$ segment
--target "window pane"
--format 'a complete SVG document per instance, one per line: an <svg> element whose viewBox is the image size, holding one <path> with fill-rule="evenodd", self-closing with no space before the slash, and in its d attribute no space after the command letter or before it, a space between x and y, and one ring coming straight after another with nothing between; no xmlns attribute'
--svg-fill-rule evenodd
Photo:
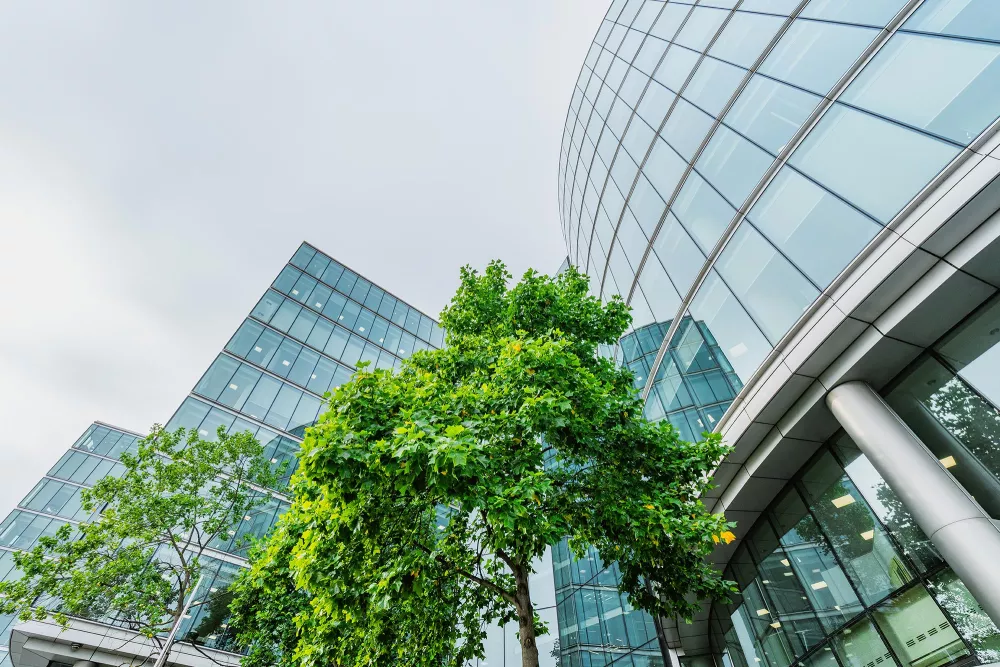
<svg viewBox="0 0 1000 667"><path fill-rule="evenodd" d="M691 306L691 316L697 321L702 322L717 342L724 360L733 368L740 381L746 382L772 350L771 346L740 304L713 269L700 287Z"/></svg>
<svg viewBox="0 0 1000 667"><path fill-rule="evenodd" d="M733 16L718 39L709 51L709 55L731 62L746 68L751 67L784 22L781 17L737 11Z"/></svg>
<svg viewBox="0 0 1000 667"><path fill-rule="evenodd" d="M318 353L308 349L302 349L287 376L290 381L302 386L307 386L313 371L320 357Z"/></svg>
<svg viewBox="0 0 1000 667"><path fill-rule="evenodd" d="M961 635L971 643L980 662L986 664L1000 662L1000 632L986 614L978 602L968 590L966 586L949 567L936 576L929 587L939 604L947 611Z"/></svg>
<svg viewBox="0 0 1000 667"><path fill-rule="evenodd" d="M294 342L289 339L285 339L279 346L277 352L273 357L270 364L267 365L268 370L282 377L287 376L292 364L303 347Z"/></svg>
<svg viewBox="0 0 1000 667"><path fill-rule="evenodd" d="M899 596L888 601L876 608L873 615L884 636L903 664L935 667L953 662L971 653L923 586L917 585Z"/></svg>
<svg viewBox="0 0 1000 667"><path fill-rule="evenodd" d="M252 363L262 367L266 367L270 361L278 346L283 339L282 335L270 330L265 330L257 340L254 346L248 353L245 358Z"/></svg>
<svg viewBox="0 0 1000 667"><path fill-rule="evenodd" d="M270 323L273 327L283 332L287 332L302 308L292 300L286 300L281 304Z"/></svg>
<svg viewBox="0 0 1000 667"><path fill-rule="evenodd" d="M273 287L279 291L286 294L289 293L292 288L301 275L301 272L289 266L285 266L273 283Z"/></svg>
<svg viewBox="0 0 1000 667"><path fill-rule="evenodd" d="M906 29L991 40L1000 40L1000 14L998 14L995 0L926 0L902 27Z"/></svg>
<svg viewBox="0 0 1000 667"><path fill-rule="evenodd" d="M276 398L273 402L264 421L268 424L283 430L286 428L301 395L301 391L294 389L288 385L282 385L278 393Z"/></svg>
<svg viewBox="0 0 1000 667"><path fill-rule="evenodd" d="M665 269L677 291L686 293L693 283L705 261L705 257L672 213L668 213L664 226L661 230L654 245L654 251ZM673 317L679 303L670 308L662 306L658 309L663 318ZM654 296L654 302L659 300Z"/></svg>
<svg viewBox="0 0 1000 667"><path fill-rule="evenodd" d="M305 386L314 393L323 394L329 389L334 375L339 366L330 360L321 357L312 372Z"/></svg>
<svg viewBox="0 0 1000 667"><path fill-rule="evenodd" d="M309 304L313 309L321 312L325 306L327 301L332 293L332 290L328 287L324 285L318 285L311 294Z"/></svg>
<svg viewBox="0 0 1000 667"><path fill-rule="evenodd" d="M304 304L317 284L316 280L307 275L302 275L293 287L289 294L299 302Z"/></svg>
<svg viewBox="0 0 1000 667"><path fill-rule="evenodd" d="M679 92L699 57L697 53L689 49L674 44L668 49L653 78L675 93Z"/></svg>
<svg viewBox="0 0 1000 667"><path fill-rule="evenodd" d="M784 167L770 184L748 214L748 219L820 287L825 288L881 229L879 225L788 167Z"/></svg>
<svg viewBox="0 0 1000 667"><path fill-rule="evenodd" d="M960 151L957 147L907 129L862 112L838 104L831 108L791 157L790 163L814 178L834 192L866 211L882 222L887 222L939 172Z"/></svg>
<svg viewBox="0 0 1000 667"><path fill-rule="evenodd" d="M241 357L245 357L247 353L251 350L257 339L264 329L263 326L250 320L246 320L240 327L226 346L225 349Z"/></svg>
<svg viewBox="0 0 1000 667"><path fill-rule="evenodd" d="M681 24L689 12L691 8L688 6L669 3L663 9L659 17L650 32L659 37L666 40L672 40Z"/></svg>
<svg viewBox="0 0 1000 667"><path fill-rule="evenodd" d="M746 11L752 11L782 15L788 16L791 11L795 9L799 3L798 0L745 0L739 9Z"/></svg>
<svg viewBox="0 0 1000 667"><path fill-rule="evenodd" d="M705 111L717 117L728 102L746 74L746 70L712 58L705 58L700 65L696 73L684 91L683 96Z"/></svg>
<svg viewBox="0 0 1000 667"><path fill-rule="evenodd" d="M812 0L801 13L802 17L813 18L881 27L885 26L906 3L906 0Z"/></svg>
<svg viewBox="0 0 1000 667"><path fill-rule="evenodd" d="M303 394L296 408L288 425L287 429L295 435L304 436L304 428L312 425L316 420L321 403L320 399L307 395Z"/></svg>
<svg viewBox="0 0 1000 667"><path fill-rule="evenodd" d="M316 324L308 336L307 343L312 347L319 350L323 350L328 341L333 329L333 325L323 318L319 318Z"/></svg>
<svg viewBox="0 0 1000 667"><path fill-rule="evenodd" d="M771 52L760 68L760 72L813 91L822 95L826 94L877 35L878 30L838 24L796 19Z"/></svg>
<svg viewBox="0 0 1000 667"><path fill-rule="evenodd" d="M869 665L898 665L868 617L864 617L860 621L845 629L833 638L833 645L843 667L869 667Z"/></svg>
<svg viewBox="0 0 1000 667"><path fill-rule="evenodd" d="M195 392L214 400L216 399L226 386L240 364L235 360L227 356L220 355L206 372L195 388Z"/></svg>
<svg viewBox="0 0 1000 667"><path fill-rule="evenodd" d="M697 51L703 51L710 41L716 34L723 21L729 13L725 10L702 7L696 7L675 40L679 44L686 46Z"/></svg>
<svg viewBox="0 0 1000 667"><path fill-rule="evenodd" d="M717 269L764 333L772 343L776 344L819 295L819 291L750 225L743 224L736 231L717 261Z"/></svg>
<svg viewBox="0 0 1000 667"><path fill-rule="evenodd" d="M695 172L691 172L684 186L678 195L671 208L673 212L699 245L706 255L710 252L735 216L736 210L700 176Z"/></svg>
<svg viewBox="0 0 1000 667"><path fill-rule="evenodd" d="M971 143L997 116L997 110L1000 105L1000 45L909 34L897 33L876 55L844 93L843 101L953 140L964 145Z"/></svg>
<svg viewBox="0 0 1000 667"><path fill-rule="evenodd" d="M703 152L695 166L699 173L714 186L735 207L741 206L773 162L773 157L726 127L720 126Z"/></svg>
<svg viewBox="0 0 1000 667"><path fill-rule="evenodd" d="M302 244L291 259L291 263L300 268L305 268L314 256L316 254L316 250L306 244Z"/></svg>
<svg viewBox="0 0 1000 667"><path fill-rule="evenodd" d="M660 196L665 201L671 197L687 165L681 157L662 139L657 139L648 159L643 169L643 173Z"/></svg>
<svg viewBox="0 0 1000 667"><path fill-rule="evenodd" d="M264 322L268 322L274 314L283 300L281 296L274 292L268 291L261 299L250 315L257 318Z"/></svg>
<svg viewBox="0 0 1000 667"><path fill-rule="evenodd" d="M661 135L685 160L691 160L708 133L713 122L712 117L701 111L685 100L679 98L673 111L664 126Z"/></svg>
<svg viewBox="0 0 1000 667"><path fill-rule="evenodd" d="M318 315L306 309L302 309L289 331L289 335L299 340L303 341L307 340L310 332L318 319Z"/></svg>
<svg viewBox="0 0 1000 667"><path fill-rule="evenodd" d="M282 385L280 381L267 376L262 376L244 405L242 412L258 420L262 420Z"/></svg>
<svg viewBox="0 0 1000 667"><path fill-rule="evenodd" d="M817 106L820 98L804 91L755 74L725 117L724 122L770 151L776 156Z"/></svg>

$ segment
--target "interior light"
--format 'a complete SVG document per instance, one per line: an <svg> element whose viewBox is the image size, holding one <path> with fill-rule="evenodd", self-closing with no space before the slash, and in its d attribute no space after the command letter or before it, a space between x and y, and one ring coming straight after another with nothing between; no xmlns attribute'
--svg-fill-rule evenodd
<svg viewBox="0 0 1000 667"><path fill-rule="evenodd" d="M365 330L365 327L359 327L359 331L362 332L366 331Z"/></svg>
<svg viewBox="0 0 1000 667"><path fill-rule="evenodd" d="M235 390L233 391L238 390L238 386L235 384L230 384L228 389Z"/></svg>
<svg viewBox="0 0 1000 667"><path fill-rule="evenodd" d="M400 348L399 351L400 354L405 354L407 350Z"/></svg>
<svg viewBox="0 0 1000 667"><path fill-rule="evenodd" d="M252 518L248 515L245 515L244 517L244 521L250 521L251 519Z"/></svg>
<svg viewBox="0 0 1000 667"><path fill-rule="evenodd" d="M783 566L788 567L790 566L788 559L781 559L780 562Z"/></svg>
<svg viewBox="0 0 1000 667"><path fill-rule="evenodd" d="M873 540L874 536L874 529L863 532L859 535L865 540Z"/></svg>
<svg viewBox="0 0 1000 667"><path fill-rule="evenodd" d="M380 342L384 342L384 338L380 338L379 341Z"/></svg>
<svg viewBox="0 0 1000 667"><path fill-rule="evenodd" d="M338 319L341 320L343 320L344 319L342 314Z"/></svg>
<svg viewBox="0 0 1000 667"><path fill-rule="evenodd" d="M214 593L218 591L219 590L215 587L211 587L213 588L210 588L210 592Z"/></svg>
<svg viewBox="0 0 1000 667"><path fill-rule="evenodd" d="M766 585L770 584L771 582L768 580L763 580L762 583Z"/></svg>
<svg viewBox="0 0 1000 667"><path fill-rule="evenodd" d="M255 346L254 351L260 353L258 352L262 352L262 348L259 346Z"/></svg>
<svg viewBox="0 0 1000 667"><path fill-rule="evenodd" d="M321 309L322 308L322 304L318 302L315 304L317 309Z"/></svg>
<svg viewBox="0 0 1000 667"><path fill-rule="evenodd" d="M833 608L838 611L842 610L841 609L839 605L834 605L834 607Z"/></svg>
<svg viewBox="0 0 1000 667"><path fill-rule="evenodd" d="M317 378L316 374L312 374L311 377L311 379L315 379Z"/></svg>
<svg viewBox="0 0 1000 667"><path fill-rule="evenodd" d="M289 366L290 364L289 360L283 360L282 363L283 366Z"/></svg>
<svg viewBox="0 0 1000 667"><path fill-rule="evenodd" d="M278 459L276 458L272 458L270 462L273 464L276 464L278 461Z"/></svg>
<svg viewBox="0 0 1000 667"><path fill-rule="evenodd" d="M777 621L774 622L770 624L770 627L777 629L781 627L781 623Z"/></svg>
<svg viewBox="0 0 1000 667"><path fill-rule="evenodd" d="M957 463L954 457L950 455L946 457L939 460L945 468L949 468L954 467Z"/></svg>
<svg viewBox="0 0 1000 667"><path fill-rule="evenodd" d="M814 590L820 590L828 587L828 583L822 580L811 584L811 588Z"/></svg>
<svg viewBox="0 0 1000 667"><path fill-rule="evenodd" d="M794 573L792 572L785 572L784 575L785 576L787 577L794 576Z"/></svg>
<svg viewBox="0 0 1000 667"><path fill-rule="evenodd" d="M834 506L839 509L851 504L855 501L854 497L849 494L836 498L831 501Z"/></svg>
<svg viewBox="0 0 1000 667"><path fill-rule="evenodd" d="M229 529L228 534L233 535L235 534L235 530L230 530Z"/></svg>
<svg viewBox="0 0 1000 667"><path fill-rule="evenodd" d="M758 616L769 615L769 611L765 608L761 608L756 611L756 612Z"/></svg>
<svg viewBox="0 0 1000 667"><path fill-rule="evenodd" d="M189 614L185 614L184 617L186 619L190 619L191 617L191 615Z"/></svg>
<svg viewBox="0 0 1000 667"><path fill-rule="evenodd" d="M209 434L208 433L206 430L202 429L199 430L199 435L203 437L205 437Z"/></svg>
<svg viewBox="0 0 1000 667"><path fill-rule="evenodd" d="M297 289L293 289L291 293L294 295L298 295L299 291Z"/></svg>

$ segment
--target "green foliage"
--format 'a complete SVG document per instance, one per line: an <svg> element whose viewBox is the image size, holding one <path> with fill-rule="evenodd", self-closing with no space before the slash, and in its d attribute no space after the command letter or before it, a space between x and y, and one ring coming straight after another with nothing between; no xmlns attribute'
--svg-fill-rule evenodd
<svg viewBox="0 0 1000 667"><path fill-rule="evenodd" d="M530 271L513 288L504 265L494 261L482 275L465 267L457 294L442 315L448 347L414 355L397 374L363 368L331 396L330 409L306 435L294 484L294 503L265 552L259 553L235 606L247 639L279 623L281 652L290 665L457 665L482 654L483 624L518 620L524 665L538 665L536 635L545 631L533 609L527 585L533 562L566 535L577 552L592 543L607 562L617 561L623 574L622 590L638 605L657 614L691 616L699 599L723 599L732 589L704 559L718 541L732 538L724 516L710 514L698 498L711 487L709 474L728 451L714 435L694 444L682 441L668 423L647 423L629 373L596 353L599 344L614 345L629 323L628 307L617 297L605 304L587 295L587 278L572 269L552 279ZM297 605L258 601L273 596L287 599L292 591L309 591Z"/></svg>
<svg viewBox="0 0 1000 667"><path fill-rule="evenodd" d="M252 488L273 486L279 478L261 457L262 447L250 433L227 435L221 427L216 440L202 440L195 431L170 433L155 425L149 436L139 442L138 453L120 456L126 472L120 477L107 477L82 493L83 505L96 519L75 528L66 524L52 537L42 537L32 550L15 554L14 560L22 578L0 583L0 614L15 614L24 620L52 618L65 626L70 616L99 620L112 618L149 638L168 631L181 614L184 602L200 577L204 552L214 540L227 534L268 497Z"/></svg>

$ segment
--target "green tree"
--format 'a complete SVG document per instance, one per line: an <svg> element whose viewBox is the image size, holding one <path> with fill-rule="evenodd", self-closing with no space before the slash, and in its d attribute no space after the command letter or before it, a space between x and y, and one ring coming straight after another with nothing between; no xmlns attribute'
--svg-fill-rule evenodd
<svg viewBox="0 0 1000 667"><path fill-rule="evenodd" d="M484 624L516 621L524 666L538 666L537 636L545 630L532 603L528 583L533 565L546 549L566 536L579 555L591 543L606 562L617 561L622 573L621 589L636 605L655 614L692 616L700 599L724 599L733 589L704 559L717 543L733 539L724 516L709 513L698 497L710 488L710 473L728 451L716 435L695 443L683 442L669 424L645 422L630 372L597 354L598 345L615 345L629 323L628 307L617 297L604 304L588 295L587 278L572 269L552 278L530 271L512 288L505 265L494 261L482 274L465 267L457 293L441 317L448 341L445 349L414 354L396 374L364 368L331 396L330 409L306 435L293 488L293 503L263 555L259 553L233 605L246 637L262 636L280 624L281 655L299 665L459 665L483 652ZM304 600L285 606L292 591L309 591Z"/></svg>
<svg viewBox="0 0 1000 667"><path fill-rule="evenodd" d="M229 435L221 427L215 440L201 439L196 431L179 430L172 433L154 425L150 435L139 441L137 454L121 454L124 473L119 477L109 476L82 492L83 507L94 514L91 522L60 528L54 536L42 537L35 548L13 556L21 578L0 583L0 613L15 614L23 620L51 618L66 627L70 617L111 620L155 641L162 655L171 651L161 637L183 621L185 601L206 591L195 591L205 565L205 553L214 542L228 540L243 519L269 498L263 490L273 486L279 477L262 457L262 446L247 432ZM211 595L195 600L192 607L212 602Z"/></svg>

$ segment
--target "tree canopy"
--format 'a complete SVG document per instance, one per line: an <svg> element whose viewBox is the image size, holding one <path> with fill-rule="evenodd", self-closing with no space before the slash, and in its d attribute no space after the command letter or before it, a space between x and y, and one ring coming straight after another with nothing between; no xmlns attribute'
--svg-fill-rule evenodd
<svg viewBox="0 0 1000 667"><path fill-rule="evenodd" d="M233 534L241 521L269 498L262 490L273 486L279 477L262 457L262 447L249 432L227 435L222 427L214 439L200 439L196 430L170 432L154 425L149 436L139 441L137 454L123 453L120 458L125 470L121 477L107 476L81 494L83 506L94 518L77 526L65 525L52 536L43 536L33 549L13 555L21 578L0 582L0 613L15 614L24 620L51 618L65 626L71 617L111 620L158 642L182 617L185 602L193 595L200 595L194 606L212 603L206 591L194 591L205 566L205 556L212 544Z"/></svg>
<svg viewBox="0 0 1000 667"><path fill-rule="evenodd" d="M527 579L546 548L567 537L578 554L592 544L606 562L617 561L622 574L621 589L634 604L654 614L692 616L699 600L724 598L733 589L705 559L716 544L733 539L724 516L708 512L699 497L710 488L710 474L728 451L715 434L693 443L682 441L668 422L646 422L629 372L597 352L600 345L614 346L630 323L628 308L618 296L604 303L588 295L588 279L572 268L553 278L529 270L515 286L503 263L493 262L481 273L465 267L457 293L440 318L447 335L444 349L417 353L396 373L364 368L331 396L329 409L307 433L293 485L293 506L240 584L234 608L246 640L279 626L280 656L291 664L364 664L459 665L482 652L485 624L516 621L524 666L538 665L537 635L544 631L531 600Z"/></svg>

